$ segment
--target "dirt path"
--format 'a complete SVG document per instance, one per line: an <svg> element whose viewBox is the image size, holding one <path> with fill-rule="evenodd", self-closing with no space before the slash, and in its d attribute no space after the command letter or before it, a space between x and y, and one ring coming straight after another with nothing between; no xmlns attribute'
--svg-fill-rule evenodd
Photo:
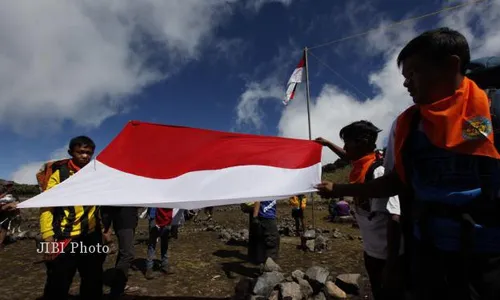
<svg viewBox="0 0 500 300"><path fill-rule="evenodd" d="M189 221L180 232L178 240L171 240L169 255L172 274L166 275L157 274L157 279L145 280L142 271L145 265L146 249L145 241L146 235L146 220L140 220L137 236L135 270L131 270L129 285L141 287L141 291L127 299L225 299L233 295L235 285L242 276L255 277L259 269L246 263L246 249L244 245L227 245L220 241L217 232L203 231L203 226ZM279 264L286 273L299 269L304 270L313 265L327 266L333 274L348 273L363 273L361 242L358 238L359 230L349 225L328 223L322 219L327 213L324 208L319 207L315 212L316 220L316 227L333 231L337 227L345 237L331 240L331 250L321 253L306 253L297 249L300 242L297 237L282 237ZM35 299L41 296L45 280L45 266L39 262L41 257L36 252L34 240L22 240L6 246L0 254L0 299ZM237 230L247 228L247 216L236 209L215 208L214 220L218 225ZM105 261L105 270L113 266L116 256L111 254ZM290 211L287 206L279 205L279 216L290 216ZM78 294L78 273L71 290L72 295ZM306 218L311 219L310 207L306 213Z"/></svg>

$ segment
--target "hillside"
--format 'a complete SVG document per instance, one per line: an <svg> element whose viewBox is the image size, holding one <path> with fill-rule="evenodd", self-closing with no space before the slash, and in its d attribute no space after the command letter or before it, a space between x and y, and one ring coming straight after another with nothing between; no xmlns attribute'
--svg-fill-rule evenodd
<svg viewBox="0 0 500 300"><path fill-rule="evenodd" d="M32 197L38 194L39 194L39 189L37 185L30 185L24 184L14 183L14 190L18 195L19 196L24 198L28 197ZM8 180L0 179L0 191L4 186L7 181Z"/></svg>

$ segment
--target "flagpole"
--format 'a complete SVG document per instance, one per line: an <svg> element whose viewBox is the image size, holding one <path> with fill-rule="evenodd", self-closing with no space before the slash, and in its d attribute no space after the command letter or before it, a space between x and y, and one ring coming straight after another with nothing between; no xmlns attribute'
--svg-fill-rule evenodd
<svg viewBox="0 0 500 300"><path fill-rule="evenodd" d="M306 47L304 48L305 68L306 90L307 113L308 121L308 130L309 140L312 140L311 126L310 109L310 93L309 78L308 69L309 71L308 60L308 48ZM315 211L314 202L314 196L311 192L310 196L312 203L312 220L313 228L315 228L315 224L314 209Z"/></svg>

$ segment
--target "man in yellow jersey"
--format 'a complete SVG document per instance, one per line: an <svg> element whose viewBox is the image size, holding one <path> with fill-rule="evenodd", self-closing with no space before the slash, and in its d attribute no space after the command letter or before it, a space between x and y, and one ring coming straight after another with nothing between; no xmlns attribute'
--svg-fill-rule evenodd
<svg viewBox="0 0 500 300"><path fill-rule="evenodd" d="M305 232L304 211L306 207L307 203L307 198L305 195L301 194L296 196L290 197L289 202L292 207L292 217L294 218L296 231L296 236L300 236L302 231L303 234Z"/></svg>
<svg viewBox="0 0 500 300"><path fill-rule="evenodd" d="M47 277L44 292L44 299L67 299L69 290L77 269L81 278L80 295L81 299L101 299L103 292L102 288L103 282L103 264L105 256L103 249L101 227L98 208L94 206L74 206L70 207L53 207L41 208L40 223L41 234L46 245L45 258L47 270ZM95 144L91 139L85 136L80 136L70 140L68 153L72 158L54 171L48 180L47 190L52 188L77 172L89 163L95 151Z"/></svg>

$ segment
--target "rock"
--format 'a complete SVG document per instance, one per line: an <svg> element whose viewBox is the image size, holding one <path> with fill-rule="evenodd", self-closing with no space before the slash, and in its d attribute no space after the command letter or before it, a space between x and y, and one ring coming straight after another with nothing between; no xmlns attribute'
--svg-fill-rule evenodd
<svg viewBox="0 0 500 300"><path fill-rule="evenodd" d="M314 239L316 236L316 231L314 230L308 230L304 232L304 235L303 233L304 238L309 239Z"/></svg>
<svg viewBox="0 0 500 300"><path fill-rule="evenodd" d="M361 275L359 274L342 274L337 276L335 283L337 286L348 294L359 295L359 291L361 282Z"/></svg>
<svg viewBox="0 0 500 300"><path fill-rule="evenodd" d="M307 240L306 243L306 247L309 251L314 252L315 248L315 240L311 239L312 240Z"/></svg>
<svg viewBox="0 0 500 300"><path fill-rule="evenodd" d="M37 238L39 234L33 231L29 231L31 232L28 232L27 237L29 239L35 239Z"/></svg>
<svg viewBox="0 0 500 300"><path fill-rule="evenodd" d="M248 298L250 300L265 300L268 298L258 295L253 295Z"/></svg>
<svg viewBox="0 0 500 300"><path fill-rule="evenodd" d="M285 280L285 278L283 274L279 272L274 271L272 272L266 272L258 278L256 283L253 289L253 294L268 297L276 285L277 285Z"/></svg>
<svg viewBox="0 0 500 300"><path fill-rule="evenodd" d="M313 289L315 293L319 292L323 287L328 277L330 272L326 269L322 267L317 266L313 266L307 270L305 274L306 275L305 277Z"/></svg>
<svg viewBox="0 0 500 300"><path fill-rule="evenodd" d="M313 297L308 298L308 300L326 300L326 296L325 295L323 292L320 292Z"/></svg>
<svg viewBox="0 0 500 300"><path fill-rule="evenodd" d="M345 299L347 298L347 294L334 283L330 281L327 281L325 285L325 294L329 295L331 298L336 299Z"/></svg>
<svg viewBox="0 0 500 300"><path fill-rule="evenodd" d="M247 229L243 229L240 231L240 235L241 237L244 241L248 241L249 239L249 230Z"/></svg>
<svg viewBox="0 0 500 300"><path fill-rule="evenodd" d="M341 232L337 229L335 229L335 231L333 233L333 237L336 238L341 238L343 236Z"/></svg>
<svg viewBox="0 0 500 300"><path fill-rule="evenodd" d="M292 278L297 281L299 279L304 279L305 273L302 271L300 270L296 270L291 273Z"/></svg>
<svg viewBox="0 0 500 300"><path fill-rule="evenodd" d="M291 276L287 276L289 277L286 277L285 281L288 282L293 282L294 280Z"/></svg>
<svg viewBox="0 0 500 300"><path fill-rule="evenodd" d="M314 292L311 286L307 280L300 278L298 278L297 281L298 285L299 284L302 295L307 298L308 297L312 295L313 295Z"/></svg>
<svg viewBox="0 0 500 300"><path fill-rule="evenodd" d="M294 282L288 282L280 284L281 299L286 300L301 300L302 298L302 294L300 285Z"/></svg>
<svg viewBox="0 0 500 300"><path fill-rule="evenodd" d="M219 238L224 242L229 242L227 241L231 240L232 236L231 232L230 232L227 230L222 230L219 235Z"/></svg>
<svg viewBox="0 0 500 300"><path fill-rule="evenodd" d="M274 261L273 259L269 257L266 261L263 270L265 272L274 272L272 271L280 272L282 271L281 267L275 262Z"/></svg>
<svg viewBox="0 0 500 300"><path fill-rule="evenodd" d="M249 278L243 278L236 284L235 289L235 300L240 300L238 299L244 300L248 298L252 293L252 292L254 285L254 280L253 280Z"/></svg>
<svg viewBox="0 0 500 300"><path fill-rule="evenodd" d="M209 231L215 231L215 226L214 225L210 225L204 230Z"/></svg>
<svg viewBox="0 0 500 300"><path fill-rule="evenodd" d="M270 295L268 299L269 300L279 300L279 291L277 290L273 290Z"/></svg>
<svg viewBox="0 0 500 300"><path fill-rule="evenodd" d="M328 238L325 237L321 235L320 235L316 237L315 242L314 250L317 251L324 251L328 249Z"/></svg>

